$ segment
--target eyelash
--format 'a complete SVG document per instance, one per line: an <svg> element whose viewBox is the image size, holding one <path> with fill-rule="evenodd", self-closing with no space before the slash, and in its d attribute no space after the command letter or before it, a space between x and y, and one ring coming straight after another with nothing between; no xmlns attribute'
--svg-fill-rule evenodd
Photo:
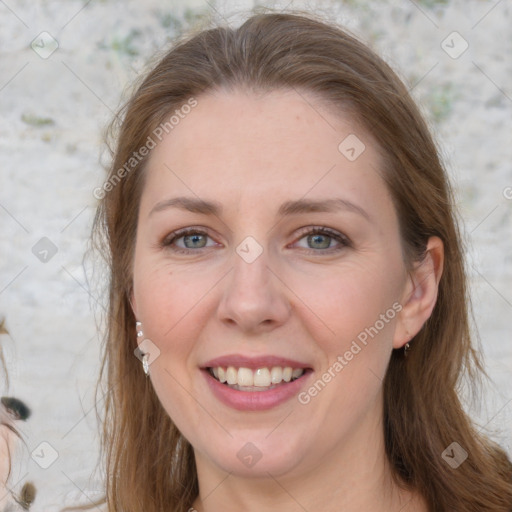
<svg viewBox="0 0 512 512"><path fill-rule="evenodd" d="M351 241L344 235L336 231L329 228L317 226L304 228L300 233L300 237L296 240L300 240L308 236L312 236L318 234L327 236L337 241L340 245L336 247L331 247L325 250L319 249L303 249L312 254L328 254L339 251L347 247L352 247ZM170 234L163 239L160 245L161 248L165 248L177 253L185 254L189 254L208 247L193 249L188 249L172 246L173 243L183 237L194 234L209 237L208 232L198 228L185 228L177 231Z"/></svg>
<svg viewBox="0 0 512 512"><path fill-rule="evenodd" d="M299 230L297 241L299 241L306 237L317 235L317 234L327 236L340 244L334 247L330 247L326 249L316 249L300 248L308 254L321 255L329 255L340 251L348 247L351 247L351 242L345 235L327 227L317 226L310 226Z"/></svg>

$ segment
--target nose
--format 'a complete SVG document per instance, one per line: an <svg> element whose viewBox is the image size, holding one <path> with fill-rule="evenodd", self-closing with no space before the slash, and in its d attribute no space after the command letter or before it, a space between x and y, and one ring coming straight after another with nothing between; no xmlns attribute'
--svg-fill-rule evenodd
<svg viewBox="0 0 512 512"><path fill-rule="evenodd" d="M287 288L276 272L270 268L267 255L264 251L255 261L247 262L235 252L234 257L234 267L225 279L225 287L218 308L218 318L226 324L235 325L245 332L266 332L274 329L284 324L290 316L291 306L286 293Z"/></svg>

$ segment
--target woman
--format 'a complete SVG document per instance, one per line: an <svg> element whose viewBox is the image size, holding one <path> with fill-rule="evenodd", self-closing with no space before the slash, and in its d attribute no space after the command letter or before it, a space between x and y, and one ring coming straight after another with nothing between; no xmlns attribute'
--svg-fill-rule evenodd
<svg viewBox="0 0 512 512"><path fill-rule="evenodd" d="M99 191L102 198L95 224L96 239L110 265L109 310L103 371L108 387L103 437L106 459L106 503L111 511L321 510L326 511L512 511L512 465L503 451L475 431L455 392L464 370L474 379L481 366L471 344L468 322L469 303L460 238L454 216L451 190L430 134L403 84L380 58L344 31L309 15L265 14L253 16L238 29L217 28L203 31L177 44L144 79L124 110L109 176Z"/></svg>

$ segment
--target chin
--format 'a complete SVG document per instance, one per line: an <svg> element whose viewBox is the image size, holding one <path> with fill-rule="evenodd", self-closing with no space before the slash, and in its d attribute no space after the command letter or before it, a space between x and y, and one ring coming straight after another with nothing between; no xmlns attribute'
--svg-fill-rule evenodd
<svg viewBox="0 0 512 512"><path fill-rule="evenodd" d="M301 462L299 454L304 455L305 447L301 442L291 442L289 436L278 437L274 440L266 439L268 432L252 436L246 434L229 438L226 444L216 442L214 452L209 447L203 451L204 456L208 458L211 463L227 473L246 478L268 478L269 474L276 477L292 473L298 470Z"/></svg>

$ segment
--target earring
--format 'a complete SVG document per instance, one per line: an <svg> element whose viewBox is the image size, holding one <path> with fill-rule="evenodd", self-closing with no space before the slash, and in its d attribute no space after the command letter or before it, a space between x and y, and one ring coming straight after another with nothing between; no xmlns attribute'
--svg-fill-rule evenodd
<svg viewBox="0 0 512 512"><path fill-rule="evenodd" d="M147 378L149 375L149 353L144 353L140 352L142 356L141 362L142 361L143 370ZM139 321L137 321L136 324L137 339L141 339L145 336L144 335L142 328L142 323Z"/></svg>
<svg viewBox="0 0 512 512"><path fill-rule="evenodd" d="M404 347L404 356L407 357L410 350L411 349L410 344L411 343L407 342Z"/></svg>
<svg viewBox="0 0 512 512"><path fill-rule="evenodd" d="M138 338L143 337L142 324L142 322L138 321L136 323L137 336Z"/></svg>
<svg viewBox="0 0 512 512"><path fill-rule="evenodd" d="M149 354L147 353L145 353L142 358L142 362L143 370L147 378L149 375Z"/></svg>

